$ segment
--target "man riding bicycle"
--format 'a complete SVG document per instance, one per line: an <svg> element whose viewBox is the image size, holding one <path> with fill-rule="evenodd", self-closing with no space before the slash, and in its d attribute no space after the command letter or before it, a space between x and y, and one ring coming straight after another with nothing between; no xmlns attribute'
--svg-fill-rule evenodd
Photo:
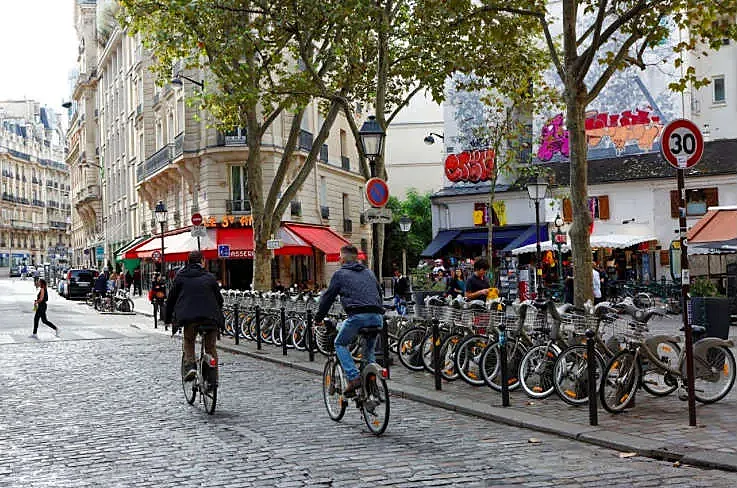
<svg viewBox="0 0 737 488"><path fill-rule="evenodd" d="M176 333L180 327L184 327L183 341L182 376L185 382L193 380L197 374L197 368L194 353L196 336L199 326L209 326L204 336L205 350L215 361L218 365L216 345L218 330L223 319L222 307L223 299L215 277L202 267L203 257L200 251L194 251L189 253L187 266L180 270L177 274L166 302L165 313L165 324L172 324L172 335ZM214 370L216 376L210 380L213 384L217 384L217 365Z"/></svg>
<svg viewBox="0 0 737 488"><path fill-rule="evenodd" d="M361 383L361 377L349 350L348 346L361 329L368 328L382 329L384 308L379 284L373 272L357 261L358 251L356 247L348 245L341 248L340 253L341 268L335 272L326 291L321 298L315 318L316 323L322 323L336 297L340 295L343 308L348 317L343 323L335 340L336 355L348 379L348 383L343 392L345 397L354 396ZM366 337L364 356L368 363L375 362L375 337Z"/></svg>

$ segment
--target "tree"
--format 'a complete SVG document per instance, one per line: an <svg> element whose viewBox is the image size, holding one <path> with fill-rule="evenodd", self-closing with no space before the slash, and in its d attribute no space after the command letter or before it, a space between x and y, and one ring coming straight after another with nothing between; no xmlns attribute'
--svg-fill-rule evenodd
<svg viewBox="0 0 737 488"><path fill-rule="evenodd" d="M593 102L618 71L634 66L645 69L647 52L670 37L671 28L666 21L670 18L675 28L690 32L690 38L674 46L674 63L677 68L683 63L682 55L705 45L712 49L719 49L723 38L737 38L737 29L732 22L726 25L720 21L724 18L734 19L737 14L737 2L707 2L700 0L563 0L561 16L562 28L562 43L558 44L551 32L551 24L555 23L548 11L544 0L497 2L488 0L477 10L481 13L493 12L514 14L538 19L544 31L546 43L553 66L564 87L563 96L566 106L566 121L570 144L571 198L573 217L570 233L575 269L582 271L592 269L592 256L588 230L592 219L588 206L587 179L588 166L585 127L585 113L589 104ZM592 272L575 272L575 304L580 307L587 301L593 301ZM670 85L672 89L683 91L690 85L698 88L709 81L698 78L693 67L689 67L679 81ZM604 68L595 79L586 79L598 64Z"/></svg>
<svg viewBox="0 0 737 488"><path fill-rule="evenodd" d="M334 121L343 108L348 82L361 73L359 65L344 63L352 57L337 54L353 49L354 25L345 23L346 4L322 8L319 3L307 1L254 1L222 0L217 3L177 0L162 3L156 0L120 0L124 9L120 18L131 34L140 33L155 59L154 69L162 83L170 79L172 66L178 63L185 69L206 69L209 74L204 88L196 101L214 117L213 124L221 129L247 128L248 157L246 163L248 194L252 211L254 235L254 286L258 289L270 289L270 267L271 253L267 248L267 240L277 232L287 206L313 169ZM261 141L280 116L289 132L272 180L264 181ZM306 158L298 154L297 146L304 109L317 95L323 95L324 120ZM301 70L298 66L297 59L302 59L305 65ZM343 85L324 81L339 79Z"/></svg>
<svg viewBox="0 0 737 488"><path fill-rule="evenodd" d="M408 268L416 266L419 261L421 252L432 241L432 225L430 193L420 194L414 189L410 189L407 193L405 199L401 201L395 197L391 197L387 206L393 212L393 222L386 226L384 251L385 255L385 262L391 265L385 267L384 272L390 272L395 267L401 269L401 262L395 261L401 258L403 250L407 250L407 264ZM400 218L405 215L413 221L410 230L407 234L400 229L399 222Z"/></svg>

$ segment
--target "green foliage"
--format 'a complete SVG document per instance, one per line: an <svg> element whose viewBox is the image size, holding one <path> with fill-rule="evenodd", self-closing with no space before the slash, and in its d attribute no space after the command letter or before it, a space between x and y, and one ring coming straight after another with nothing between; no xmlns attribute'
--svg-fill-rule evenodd
<svg viewBox="0 0 737 488"><path fill-rule="evenodd" d="M412 285L413 290L418 291L426 291L431 290L433 284L429 276L431 269L426 266L419 266L411 269L410 273Z"/></svg>
<svg viewBox="0 0 737 488"><path fill-rule="evenodd" d="M719 295L716 285L709 279L702 278L694 280L690 287L690 292L691 296L698 297L714 297Z"/></svg>
<svg viewBox="0 0 737 488"><path fill-rule="evenodd" d="M407 252L408 268L416 266L420 259L420 254L432 239L432 225L430 193L420 194L414 189L410 189L407 193L406 198L400 201L395 197L390 197L387 207L393 211L393 222L385 226L385 244L384 249L385 257L384 262L386 266L384 271L387 275L395 267L401 270L402 264L402 253L405 248ZM404 214L413 221L409 233L402 232L398 221Z"/></svg>

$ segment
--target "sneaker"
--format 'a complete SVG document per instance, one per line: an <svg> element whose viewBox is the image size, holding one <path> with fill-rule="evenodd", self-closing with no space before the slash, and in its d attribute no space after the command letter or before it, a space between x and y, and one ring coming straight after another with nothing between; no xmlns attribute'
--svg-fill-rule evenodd
<svg viewBox="0 0 737 488"><path fill-rule="evenodd" d="M189 382L195 379L197 374L196 363L193 361L182 365L182 373L183 381Z"/></svg>
<svg viewBox="0 0 737 488"><path fill-rule="evenodd" d="M347 398L351 398L351 397L355 396L356 391L361 385L361 378L359 377L349 381L343 391L343 396Z"/></svg>
<svg viewBox="0 0 737 488"><path fill-rule="evenodd" d="M32 334L28 337L30 338L38 340L39 339L37 334Z"/></svg>

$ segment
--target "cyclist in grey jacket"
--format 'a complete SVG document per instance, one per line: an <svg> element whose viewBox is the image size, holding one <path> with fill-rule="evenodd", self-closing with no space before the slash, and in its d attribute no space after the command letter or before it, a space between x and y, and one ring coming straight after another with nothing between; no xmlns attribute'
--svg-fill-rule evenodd
<svg viewBox="0 0 737 488"><path fill-rule="evenodd" d="M383 322L382 316L384 309L379 284L373 272L357 261L358 252L355 247L349 245L340 249L341 268L334 273L327 290L321 298L315 321L320 324L327 314L336 297L340 295L343 308L348 317L343 323L335 340L336 354L349 382L342 393L347 397L353 396L361 381L359 372L348 348L349 345L360 329L374 327L381 329ZM364 356L368 362L375 362L375 338L366 338Z"/></svg>

